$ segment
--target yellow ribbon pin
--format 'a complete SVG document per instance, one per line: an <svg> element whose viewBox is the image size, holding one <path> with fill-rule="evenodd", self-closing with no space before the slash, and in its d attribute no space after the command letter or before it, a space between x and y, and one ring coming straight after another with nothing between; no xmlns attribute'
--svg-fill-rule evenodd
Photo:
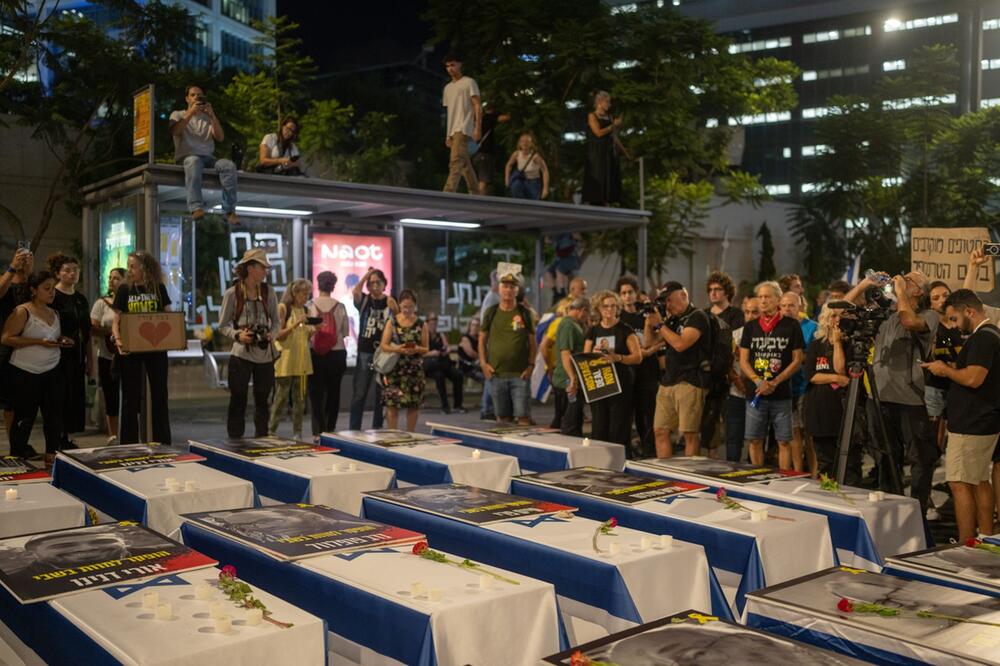
<svg viewBox="0 0 1000 666"><path fill-rule="evenodd" d="M859 574L865 573L865 570L861 569L847 567L842 565L839 570L856 575Z"/></svg>
<svg viewBox="0 0 1000 666"><path fill-rule="evenodd" d="M700 613L691 613L687 616L691 619L697 620L699 624L705 624L711 621L718 621L718 617L704 615Z"/></svg>

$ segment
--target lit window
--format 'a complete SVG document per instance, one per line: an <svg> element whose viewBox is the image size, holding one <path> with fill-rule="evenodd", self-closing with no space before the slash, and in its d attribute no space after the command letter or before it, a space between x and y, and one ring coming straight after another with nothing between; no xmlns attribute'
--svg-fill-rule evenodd
<svg viewBox="0 0 1000 666"><path fill-rule="evenodd" d="M828 152L832 152L829 146L822 144L818 144L816 145L802 146L801 151L801 155L804 157L812 157L824 154Z"/></svg>
<svg viewBox="0 0 1000 666"><path fill-rule="evenodd" d="M568 142L579 142L585 140L585 136L583 132L568 132L563 134L563 139Z"/></svg>
<svg viewBox="0 0 1000 666"><path fill-rule="evenodd" d="M834 41L840 39L840 32L836 30L829 31L824 31L813 33L808 33L803 35L803 43L806 44L830 41Z"/></svg>
<svg viewBox="0 0 1000 666"><path fill-rule="evenodd" d="M804 193L812 192L818 189L817 183L802 183L800 187L801 192Z"/></svg>
<svg viewBox="0 0 1000 666"><path fill-rule="evenodd" d="M817 72L814 70L807 70L802 72L802 81L811 81L816 80L817 76Z"/></svg>
<svg viewBox="0 0 1000 666"><path fill-rule="evenodd" d="M706 121L706 128L717 128L718 126L718 119L714 118L711 118Z"/></svg>
<svg viewBox="0 0 1000 666"><path fill-rule="evenodd" d="M793 39L789 36L782 37L728 45L730 54L746 53L772 49L790 47Z"/></svg>
<svg viewBox="0 0 1000 666"><path fill-rule="evenodd" d="M791 154L792 152L790 147L784 147L782 151L782 157L786 159L791 158Z"/></svg>
<svg viewBox="0 0 1000 666"><path fill-rule="evenodd" d="M956 103L956 95L953 93L948 95L938 96L929 96L888 100L883 103L885 108L893 110L900 110L914 107L948 105Z"/></svg>
<svg viewBox="0 0 1000 666"><path fill-rule="evenodd" d="M883 26L884 32L888 32L905 31L939 26L958 22L958 13L944 15L927 17L908 20L904 22L898 19L892 18L885 21Z"/></svg>
<svg viewBox="0 0 1000 666"><path fill-rule="evenodd" d="M768 193L773 196L788 195L790 194L790 185L786 184L775 184L773 185L766 185L765 188Z"/></svg>
<svg viewBox="0 0 1000 666"><path fill-rule="evenodd" d="M896 59L898 60L884 61L883 64L883 71L886 72L897 71L901 71L906 69L906 63L904 59Z"/></svg>
<svg viewBox="0 0 1000 666"><path fill-rule="evenodd" d="M620 5L611 8L611 14L613 15L623 13L629 13L636 12L639 6L635 3L629 3L627 4Z"/></svg>
<svg viewBox="0 0 1000 666"><path fill-rule="evenodd" d="M851 76L869 74L869 66L865 64L863 65L835 68L823 70L807 70L802 73L802 81L810 81Z"/></svg>
<svg viewBox="0 0 1000 666"><path fill-rule="evenodd" d="M813 108L806 108L802 109L802 119L809 119L822 118L836 111L836 107L817 107Z"/></svg>
<svg viewBox="0 0 1000 666"><path fill-rule="evenodd" d="M745 126L774 123L788 121L791 119L791 114L788 110L781 112L774 112L762 114L747 115L736 118L729 118L728 123L730 126L741 125Z"/></svg>
<svg viewBox="0 0 1000 666"><path fill-rule="evenodd" d="M1000 29L1000 19L995 18L982 21L982 29L985 31L995 30Z"/></svg>
<svg viewBox="0 0 1000 666"><path fill-rule="evenodd" d="M639 63L635 60L621 60L623 61L618 61L613 64L613 68L617 70L626 69L634 67Z"/></svg>
<svg viewBox="0 0 1000 666"><path fill-rule="evenodd" d="M900 186L902 183L902 177L887 177L883 178L881 182L883 187L891 187Z"/></svg>
<svg viewBox="0 0 1000 666"><path fill-rule="evenodd" d="M1000 69L1000 59L983 59L981 62L981 68L984 70L989 70Z"/></svg>
<svg viewBox="0 0 1000 666"><path fill-rule="evenodd" d="M579 108L582 104L580 100L567 100L565 103L565 107L570 110L574 109Z"/></svg>
<svg viewBox="0 0 1000 666"><path fill-rule="evenodd" d="M989 108L995 106L1000 106L1000 98L989 98L980 100L980 108Z"/></svg>

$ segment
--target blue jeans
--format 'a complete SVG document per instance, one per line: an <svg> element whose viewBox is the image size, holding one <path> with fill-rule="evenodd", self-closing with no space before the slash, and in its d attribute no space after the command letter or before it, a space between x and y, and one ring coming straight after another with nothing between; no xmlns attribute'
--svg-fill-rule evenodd
<svg viewBox="0 0 1000 666"><path fill-rule="evenodd" d="M492 396L491 381L490 379L484 379L483 384L483 391L481 401L481 407L480 412L481 416L485 416L494 414L494 409Z"/></svg>
<svg viewBox="0 0 1000 666"><path fill-rule="evenodd" d="M189 155L184 157L182 163L184 168L188 210L192 212L205 207L202 191L202 180L204 168L215 168L222 188L222 208L225 213L231 213L235 211L237 196L237 167L232 161L225 159L217 159L212 156L203 156Z"/></svg>
<svg viewBox="0 0 1000 666"><path fill-rule="evenodd" d="M509 418L527 418L529 415L530 381L519 377L503 377L493 376L490 381L492 396L496 415L498 419Z"/></svg>
<svg viewBox="0 0 1000 666"><path fill-rule="evenodd" d="M511 198L538 200L541 198L542 186L542 178L531 179L521 178L511 180L510 187Z"/></svg>
<svg viewBox="0 0 1000 666"><path fill-rule="evenodd" d="M754 408L748 400L745 410L746 419L745 432L745 439L753 441L762 441L766 439L769 421L774 430L775 437L778 442L790 442L792 438L792 399L761 399Z"/></svg>
<svg viewBox="0 0 1000 666"><path fill-rule="evenodd" d="M726 399L725 425L726 443L726 460L739 463L743 446L746 420L747 400L742 397L728 395Z"/></svg>
<svg viewBox="0 0 1000 666"><path fill-rule="evenodd" d="M361 430L365 405L370 387L374 384L375 395L372 422L372 428L378 429L383 427L383 414L382 387L372 366L374 353L366 352L358 352L353 382L353 393L350 411L349 427L353 430Z"/></svg>

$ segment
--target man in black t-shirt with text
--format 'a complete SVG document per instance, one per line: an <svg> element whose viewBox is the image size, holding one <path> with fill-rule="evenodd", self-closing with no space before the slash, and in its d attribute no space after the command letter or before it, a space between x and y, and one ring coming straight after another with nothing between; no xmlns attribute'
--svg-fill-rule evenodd
<svg viewBox="0 0 1000 666"><path fill-rule="evenodd" d="M706 313L691 306L687 290L678 282L672 281L665 284L660 296L665 299L668 320L658 328L657 334L666 344L666 367L657 392L653 424L657 458L668 458L672 456L671 434L679 430L684 434L686 456L698 455L700 450L700 433L703 409L710 378L703 365L707 358L706 347L710 344L711 325ZM647 320L647 326L651 331L660 318L652 314Z"/></svg>
<svg viewBox="0 0 1000 666"><path fill-rule="evenodd" d="M948 390L946 411L948 436L945 458L946 479L952 492L960 543L977 535L977 525L981 533L993 533L993 498L990 485L991 460L1000 432L1000 329L985 316L982 302L971 290L961 289L952 293L945 302L945 315L967 337L954 368L939 360L921 365L934 376L947 378L952 382Z"/></svg>
<svg viewBox="0 0 1000 666"><path fill-rule="evenodd" d="M804 340L798 320L782 316L778 306L782 292L777 282L767 281L758 284L754 291L762 313L758 319L745 322L740 345L740 366L744 375L752 380L756 386L754 398L746 404L746 436L751 464L760 465L765 461L763 444L769 425L773 427L779 447L779 469L794 469L790 444L792 437L792 401L790 380L802 363L804 354Z"/></svg>

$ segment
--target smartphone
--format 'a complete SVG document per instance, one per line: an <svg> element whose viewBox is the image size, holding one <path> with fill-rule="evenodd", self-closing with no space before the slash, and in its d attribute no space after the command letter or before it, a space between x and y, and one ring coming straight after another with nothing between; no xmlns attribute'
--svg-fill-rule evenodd
<svg viewBox="0 0 1000 666"><path fill-rule="evenodd" d="M306 317L306 323L309 325L320 325L323 321L323 317Z"/></svg>
<svg viewBox="0 0 1000 666"><path fill-rule="evenodd" d="M984 257L995 257L1000 258L1000 243L984 243L982 247Z"/></svg>

